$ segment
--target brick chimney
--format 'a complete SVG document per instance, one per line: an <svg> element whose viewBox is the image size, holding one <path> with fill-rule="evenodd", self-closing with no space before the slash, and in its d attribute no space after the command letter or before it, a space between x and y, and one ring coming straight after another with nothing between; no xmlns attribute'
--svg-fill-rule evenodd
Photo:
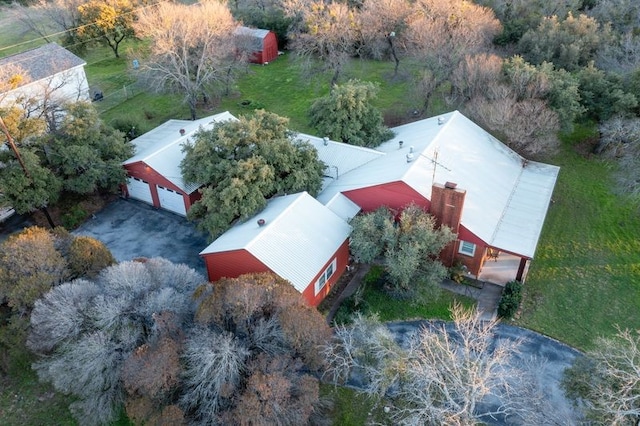
<svg viewBox="0 0 640 426"><path fill-rule="evenodd" d="M430 212L435 218L438 226L447 225L452 231L457 234L459 230L466 192L466 190L459 189L455 183L447 181L444 185L437 183L432 184L432 190L430 208ZM446 266L452 266L455 255L456 240L444 248L441 254L441 259Z"/></svg>

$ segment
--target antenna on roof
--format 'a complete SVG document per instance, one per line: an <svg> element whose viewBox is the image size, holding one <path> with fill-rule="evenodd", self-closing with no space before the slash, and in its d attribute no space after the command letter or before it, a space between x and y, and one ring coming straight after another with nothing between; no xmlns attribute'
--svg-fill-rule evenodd
<svg viewBox="0 0 640 426"><path fill-rule="evenodd" d="M438 148L435 148L433 156L433 158L428 157L425 155L421 153L419 155L426 158L431 161L434 167L432 177L432 185L434 185L437 166L439 166L450 172L451 170L438 161Z"/></svg>

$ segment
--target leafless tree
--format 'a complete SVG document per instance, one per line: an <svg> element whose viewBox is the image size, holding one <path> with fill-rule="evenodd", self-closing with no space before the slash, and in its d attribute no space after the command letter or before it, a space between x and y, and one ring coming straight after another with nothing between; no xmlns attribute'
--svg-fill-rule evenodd
<svg viewBox="0 0 640 426"><path fill-rule="evenodd" d="M411 4L406 0L366 0L360 8L358 15L360 23L362 41L363 45L362 50L376 59L391 57L395 61L394 76L397 75L401 57L406 53L406 32L407 28L406 21L411 13Z"/></svg>
<svg viewBox="0 0 640 426"><path fill-rule="evenodd" d="M16 19L23 23L25 27L37 34L48 42L55 41L57 36L76 27L79 21L79 14L78 7L86 2L79 0L55 0L51 1L43 0L39 0L27 7L16 3L13 9L13 13Z"/></svg>
<svg viewBox="0 0 640 426"><path fill-rule="evenodd" d="M290 46L302 60L305 67L308 72L318 69L324 71L330 71L332 75L330 83L331 87L336 85L346 63L354 53L356 42L359 38L359 26L355 12L349 8L347 4L333 1L329 2L316 1L307 5L301 11L303 24L295 32L290 35Z"/></svg>
<svg viewBox="0 0 640 426"><path fill-rule="evenodd" d="M536 156L543 152L547 153L555 151L559 145L556 134L559 128L559 122L557 114L548 107L545 101L538 99L527 99L519 100L514 90L510 87L503 84L493 84L485 88L485 96L477 97L469 101L465 106L465 111L469 117L493 133L498 138L520 154L526 156Z"/></svg>
<svg viewBox="0 0 640 426"><path fill-rule="evenodd" d="M363 377L364 389L369 393L380 396L385 395L398 400L397 407L392 408L395 423L408 425L423 424L471 425L477 423L482 416L510 413L509 404L502 402L497 405L482 405L488 398L504 396L512 384L514 371L508 367L512 356L518 349L519 341L496 341L494 335L495 321L483 321L478 313L455 304L452 308L453 324L431 324L409 339L406 348L399 347L387 329L375 320L358 317L351 328L337 326L334 345L326 348L325 354L330 364L329 372L334 379L343 379L356 372L355 376Z"/></svg>
<svg viewBox="0 0 640 426"><path fill-rule="evenodd" d="M615 336L598 338L594 343L593 349L589 350L585 359L578 359L565 378L565 386L578 401L585 403L590 414L598 423L618 426L629 425L637 425L640 420L640 330L619 329Z"/></svg>
<svg viewBox="0 0 640 426"><path fill-rule="evenodd" d="M484 95L487 87L494 85L503 79L502 73L503 61L499 56L489 53L477 53L479 54L466 55L451 76L450 79L456 95L464 101Z"/></svg>
<svg viewBox="0 0 640 426"><path fill-rule="evenodd" d="M432 83L424 86L433 90L424 93L425 100L424 105L428 107L430 97L435 89L448 79L449 75L453 73L465 56L482 51L490 51L492 40L501 29L500 24L490 9L462 0L457 0L444 2L437 0L417 0L413 6L413 12L407 21L408 28L406 34L409 53L420 61L428 71L428 75Z"/></svg>
<svg viewBox="0 0 640 426"><path fill-rule="evenodd" d="M214 0L207 0L190 6L174 3L161 3L154 7L140 11L135 27L137 35L152 40L150 58L140 66L152 88L159 92L167 91L182 94L190 110L192 119L196 119L196 106L200 99L206 103L216 95L233 78L236 67L242 64L235 49L234 32L237 25L225 3Z"/></svg>
<svg viewBox="0 0 640 426"><path fill-rule="evenodd" d="M92 282L78 280L55 287L35 305L31 318L31 332L27 344L34 351L43 356L34 366L40 378L52 383L57 390L77 396L71 406L75 416L83 424L103 424L112 421L125 400L126 394L122 372L126 361L138 366L134 354L148 344L153 348L163 339L172 338L162 320L163 314L170 312L178 329L193 315L191 294L196 286L204 281L202 276L184 265L175 265L163 259L156 258L141 262L124 262L107 268ZM150 369L147 381L141 381L134 386L129 382L129 389L137 392L145 389L153 396L155 391L166 391L177 379L176 375L163 376L161 372ZM167 366L176 365L175 352L151 351L144 359L164 360ZM128 373L127 378L131 379L133 375Z"/></svg>

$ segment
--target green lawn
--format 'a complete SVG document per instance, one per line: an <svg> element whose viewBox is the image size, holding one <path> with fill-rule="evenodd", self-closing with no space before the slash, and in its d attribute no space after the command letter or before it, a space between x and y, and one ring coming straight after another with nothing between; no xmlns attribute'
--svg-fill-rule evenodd
<svg viewBox="0 0 640 426"><path fill-rule="evenodd" d="M518 324L544 333L582 349L589 348L596 336L613 334L617 324L624 328L640 329L640 216L638 210L623 198L612 193L611 165L595 158L587 158L577 153L572 142L566 141L561 153L552 160L561 170L538 249L526 282L523 314Z"/></svg>

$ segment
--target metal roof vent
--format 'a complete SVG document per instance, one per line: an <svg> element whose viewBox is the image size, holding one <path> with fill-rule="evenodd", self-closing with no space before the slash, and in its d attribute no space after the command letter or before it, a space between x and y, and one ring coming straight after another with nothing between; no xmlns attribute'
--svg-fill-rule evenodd
<svg viewBox="0 0 640 426"><path fill-rule="evenodd" d="M414 152L414 148L415 147L411 146L409 148L409 153L413 153Z"/></svg>
<svg viewBox="0 0 640 426"><path fill-rule="evenodd" d="M179 131L180 135L183 136L184 136L186 132L184 128L183 130L182 127Z"/></svg>
<svg viewBox="0 0 640 426"><path fill-rule="evenodd" d="M329 138L325 136L324 138L323 136L323 145L326 146L328 145L329 139Z"/></svg>
<svg viewBox="0 0 640 426"><path fill-rule="evenodd" d="M401 149L403 145L404 142L401 140L398 142L399 148L400 149Z"/></svg>
<svg viewBox="0 0 640 426"><path fill-rule="evenodd" d="M257 220L257 225L261 227L265 225L266 223L265 219L260 218L260 219Z"/></svg>
<svg viewBox="0 0 640 426"><path fill-rule="evenodd" d="M408 164L409 163L413 160L414 156L412 153L408 153L406 156L406 160Z"/></svg>
<svg viewBox="0 0 640 426"><path fill-rule="evenodd" d="M443 125L445 122L445 118L443 117L438 117L438 125Z"/></svg>

